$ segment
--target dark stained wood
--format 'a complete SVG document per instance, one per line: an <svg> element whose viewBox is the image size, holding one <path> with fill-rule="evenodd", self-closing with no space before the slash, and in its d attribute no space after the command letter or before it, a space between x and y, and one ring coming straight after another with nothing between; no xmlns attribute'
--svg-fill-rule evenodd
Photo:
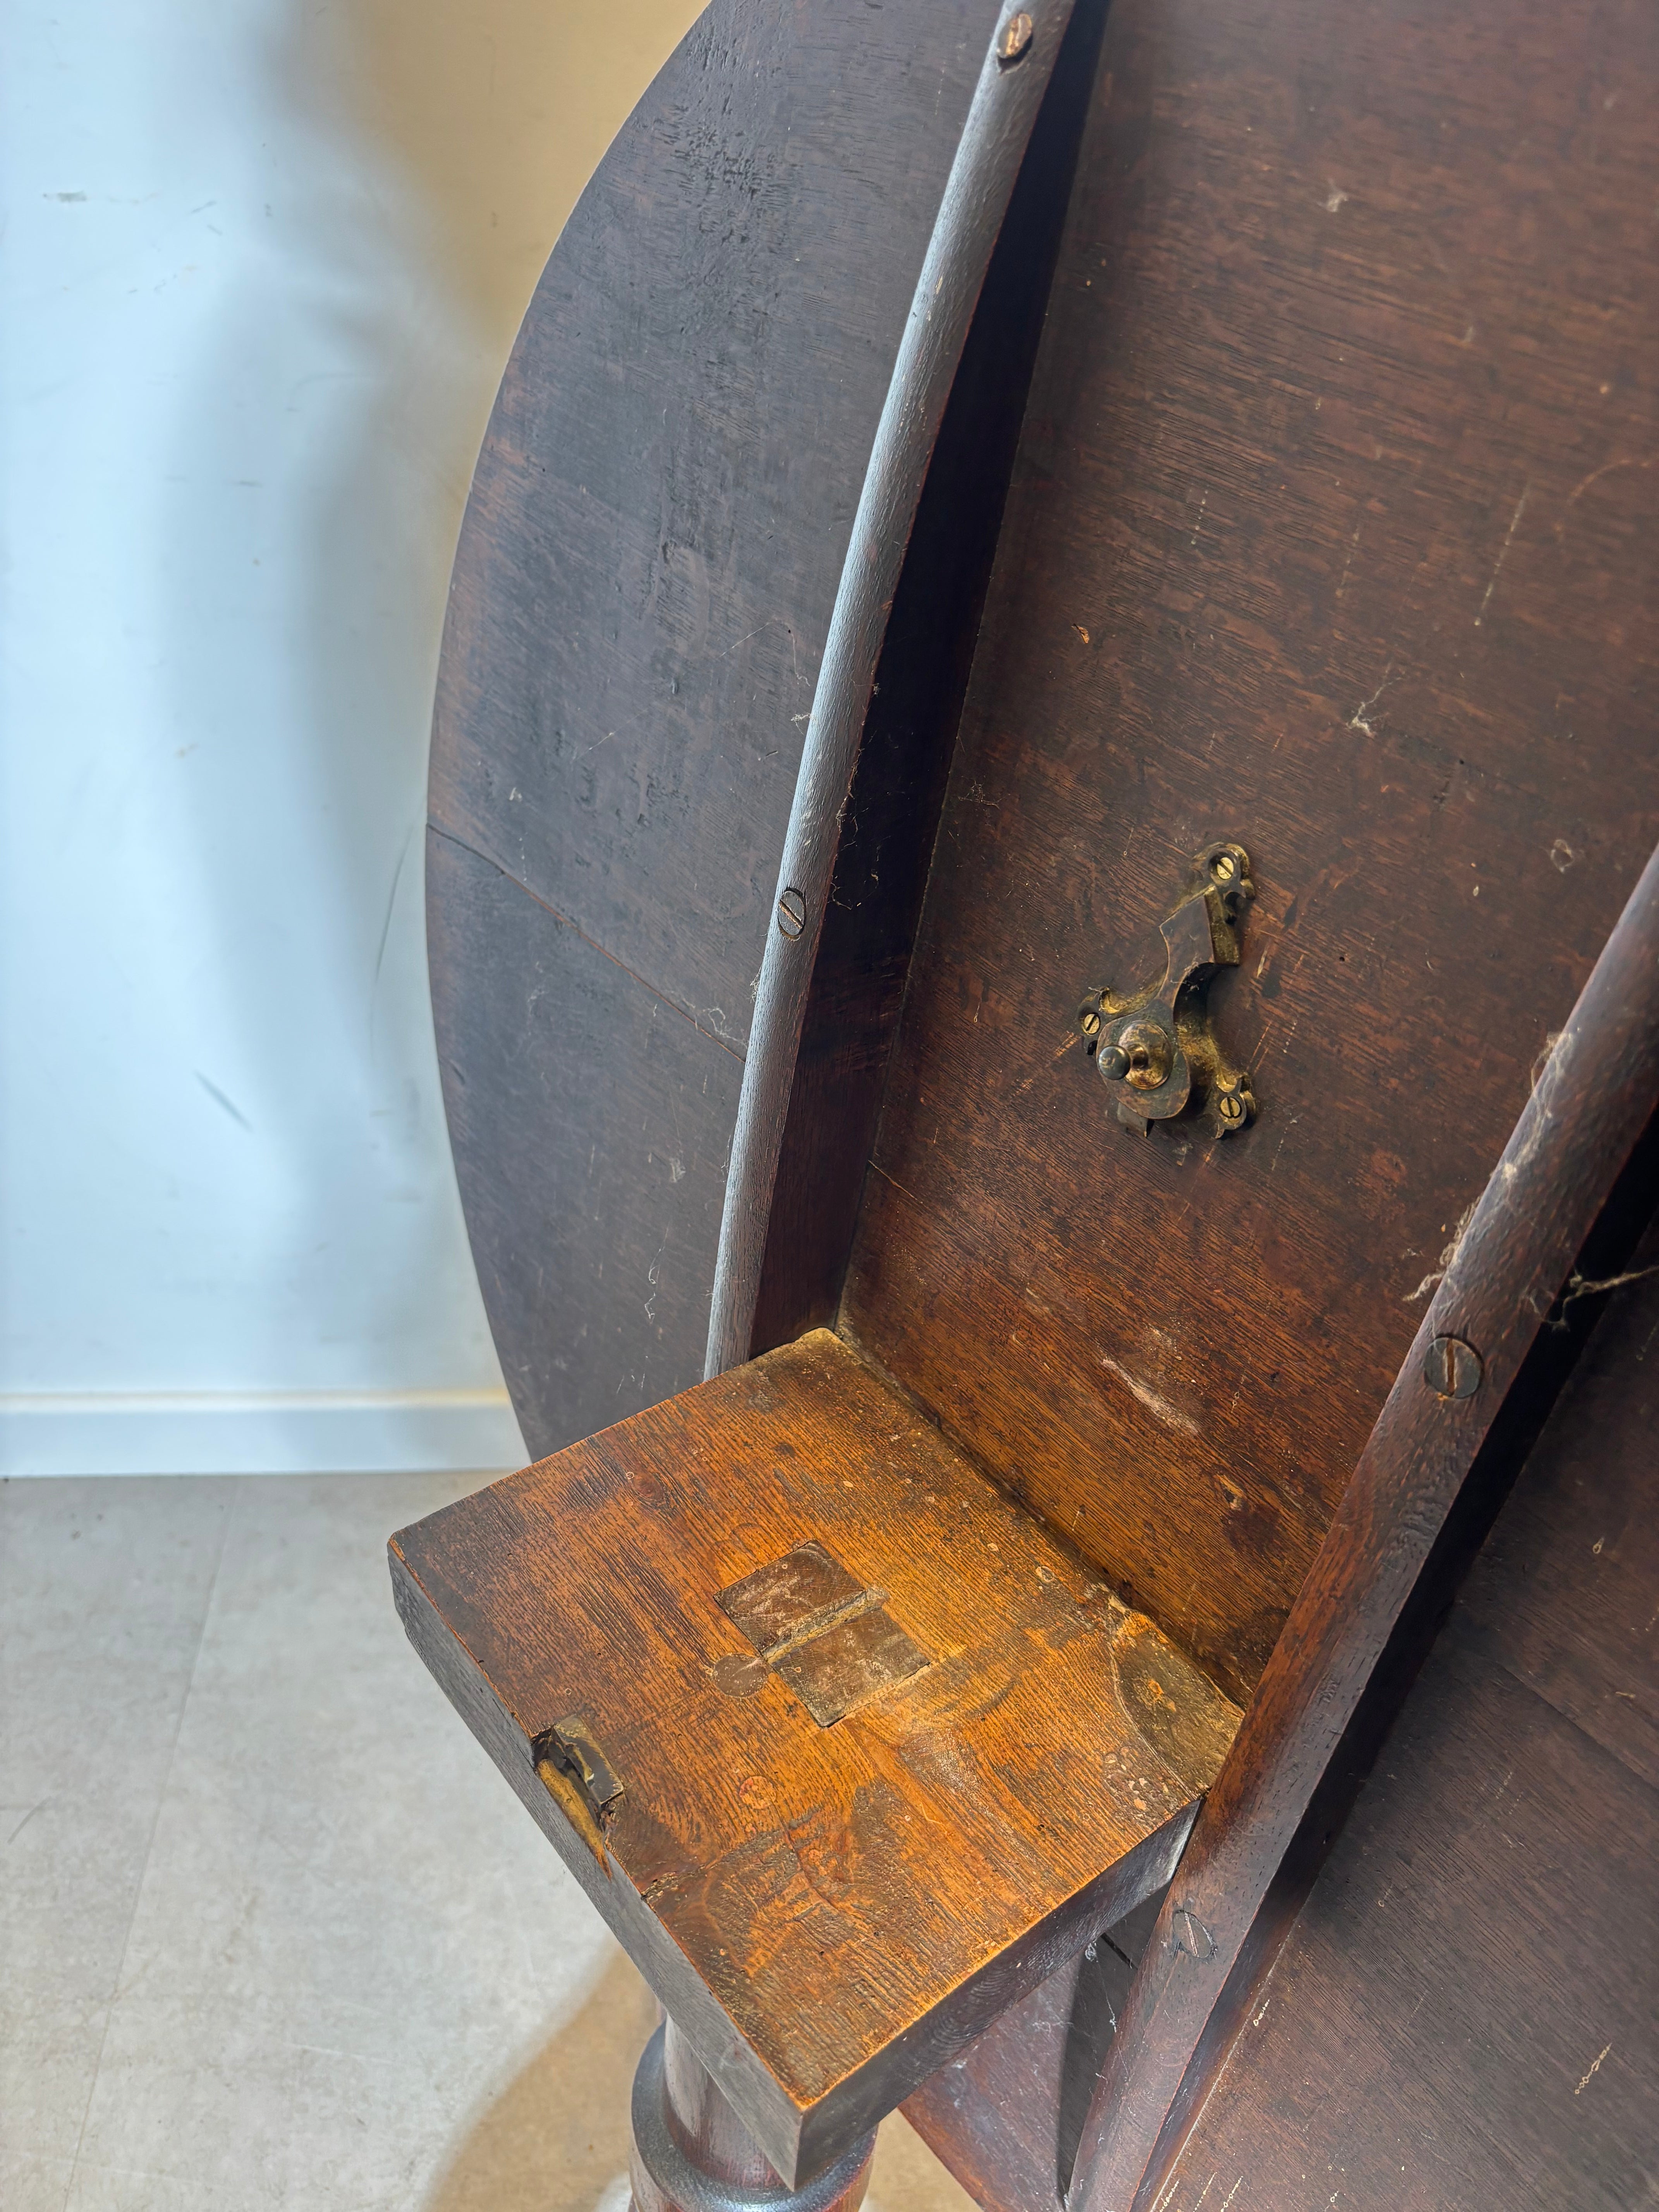
<svg viewBox="0 0 1659 2212"><path fill-rule="evenodd" d="M744 1049L784 825L855 501L915 283L996 9L994 0L832 0L805 10L720 0L700 19L615 143L556 246L515 345L479 463L454 570L434 727L432 829L502 872L501 891L482 901L436 872L428 900L440 1051L460 1186L495 1337L530 1449L541 1453L692 1382L701 1374L719 1214L691 1228L679 1184L639 1170L638 1125L614 1115L615 1057L637 1055L624 1024L647 1021L675 1066L667 1160L724 1160L737 1104L721 1056ZM568 957L540 972L530 1019L516 985L526 945L557 921L568 931ZM632 1285L583 1333L599 1262ZM627 1013L610 1030L587 1012L607 988ZM658 1255L678 1275L672 1296L653 1298Z"/></svg>
<svg viewBox="0 0 1659 2212"><path fill-rule="evenodd" d="M977 2203L1000 2212L1054 2212L1063 2204L1096 2080L1162 1901L1155 1896L1105 1931L1024 2002L1009 2008L955 2059L905 2101L904 2115Z"/></svg>
<svg viewBox="0 0 1659 2212"><path fill-rule="evenodd" d="M399 1607L418 1649L631 1952L778 2172L793 2184L841 2153L994 2016L1167 1878L1238 1716L1190 1663L885 1389L834 1336L820 1331L434 1515L394 1540ZM834 1726L815 1723L792 1663L821 1645L844 1673L843 1628L878 1626L878 1613L921 1648L924 1670L855 1693ZM567 1818L537 1755L545 1734L570 1716L582 1723L624 1788L600 1820ZM826 1554L802 1603L763 1602L751 1579L808 1543Z"/></svg>
<svg viewBox="0 0 1659 2212"><path fill-rule="evenodd" d="M735 1129L712 1297L705 1374L714 1376L750 1357L785 1126L826 908L837 876L841 836L878 670L887 653L889 625L941 425L1036 124L1054 114L1046 100L1066 40L1073 0L1050 0L1036 16L1008 9L990 39L921 269L870 456L825 645L776 877L773 925L767 932ZM1017 412L1024 393L1008 391L1003 404ZM1031 251L1033 240L1008 238L1010 249ZM935 659L955 659L948 641Z"/></svg>
<svg viewBox="0 0 1659 2212"><path fill-rule="evenodd" d="M1659 1790L1659 1231L1654 1231L1628 1261L1635 1280L1593 1301L1607 1308L1565 1399L1462 1590L1460 1606L1464 1638L1484 1658L1504 1668L1652 1788Z"/></svg>
<svg viewBox="0 0 1659 2212"><path fill-rule="evenodd" d="M1470 1540L1480 1547L1456 1609L1456 1647L1505 1666L1550 1702L1620 1745L1626 1765L1650 1784L1652 1717L1659 1705L1659 1573L1649 1506L1656 1483L1647 1361L1659 1312L1659 1225L1632 1254L1630 1237L1655 1200L1652 1130L1639 1159L1616 1188L1595 1238L1623 1303L1578 1361L1576 1335L1600 1309L1595 1294L1574 1297L1535 1346L1522 1382L1559 1402L1517 1407L1518 1385L1481 1458L1491 1504L1474 1498ZM1047 2212L1063 2197L1083 2126L1075 2084L1087 2095L1099 2075L1158 1906L1155 1899L1111 1935L1089 1982L1073 1961L1024 2005L1010 2011L906 2104L907 2115L979 2201L1005 2212ZM1374 1676L1366 1703L1383 1708L1345 1737L1340 1755L1359 1765L1322 1792L1283 1870L1289 1893L1275 1900L1257 1973L1238 1994L1245 2015L1256 2023L1276 1950L1302 1906L1331 1838L1322 1826L1339 1827L1406 1689L1439 1611L1431 1599L1418 1632L1399 1632L1387 1659L1399 1689ZM1499 2031L1547 2016L1527 1996L1504 1999L1501 1955L1486 1960L1492 2018ZM1411 1751L1396 1743L1382 1764L1411 1806L1422 1809L1426 1792ZM1344 1970L1356 2001L1371 1978L1371 1946L1355 1942ZM1575 1843L1571 1885L1593 1890L1598 1879L1593 1840ZM1465 2124L1449 2091L1434 2121L1443 2142L1456 2142ZM1459 1543L1436 1548L1441 1578L1458 1574L1469 1550ZM1433 2077L1432 2023L1417 2046L1420 2091ZM1251 2090L1228 2103L1243 2142L1251 2138ZM1178 2166L1194 2193L1207 2150L1188 2151ZM1328 2032L1343 2049L1339 2027L1316 2008L1309 2045ZM1432 1885L1439 1862L1425 1852L1417 1881ZM1526 1457L1520 1483L1504 1503L1517 1453ZM1593 1838L1596 1793L1578 1809ZM1603 1947L1617 1960L1623 1936L1609 1928ZM1472 1878L1491 1881L1491 1860L1479 1860ZM1550 1855L1548 1880L1562 1878L1559 1851ZM1478 2124L1497 2141L1502 2130L1485 2114ZM1534 1450L1527 1446L1546 1413L1549 1422ZM1402 2081L1411 2073L1403 2056L1393 2069Z"/></svg>
<svg viewBox="0 0 1659 2212"><path fill-rule="evenodd" d="M1651 1868L1659 1807L1650 1788L1452 1632L1437 1650L1389 1753L1415 1773L1407 1789L1392 1762L1331 1860L1163 2197L1164 2212L1191 2212L1214 2174L1206 2208L1238 2185L1231 2212L1353 2206L1359 2212L1479 2212L1497 2203L1526 2212L1620 2212L1641 2203L1659 2146L1659 2039L1652 1997L1659 1951Z"/></svg>
<svg viewBox="0 0 1659 2212"><path fill-rule="evenodd" d="M1531 2063L1517 2066L1473 2109L1439 2059L1445 2019L1421 2013L1424 1957L1445 1978L1437 1998L1474 2025L1488 2077L1494 2048L1516 2037L1541 2042L1567 1988L1578 2002L1581 1958L1606 1960L1594 1986L1627 2010L1632 2001L1625 1891L1610 1875L1595 1825L1605 1793L1589 1773L1564 1824L1547 1808L1541 1880L1571 1889L1574 1949L1551 1930L1547 1983L1516 1987L1507 1910L1536 1913L1548 1899L1513 1900L1503 1879L1516 1842L1503 1786L1481 1818L1498 1821L1504 1850L1475 1851L1460 1822L1468 1790L1447 1792L1459 1809L1442 1816L1425 1780L1446 1759L1501 1744L1508 1691L1493 1692L1472 1727L1466 1702L1418 1689L1354 1820L1395 1822L1420 1914L1441 1922L1420 1944L1402 1945L1391 1925L1380 1948L1366 1914L1335 1932L1321 1917L1353 1876L1354 1847L1340 1844L1330 1876L1315 1891L1309 1927L1289 1928L1316 1876L1323 1844L1286 1905L1286 1959L1249 1990L1245 2008L1254 2029L1271 2001L1282 2015L1279 2045L1261 2066L1247 2055L1242 2087L1231 2074L1168 2179L1172 2211L1199 2196L1218 2159L1247 2166L1266 2133L1279 2159L1270 2188L1255 2166L1257 2203L1296 2203L1285 2168L1293 2155L1303 2179L1328 2169L1353 2202L1391 2203L1394 2167L1376 2149L1380 2130L1408 2106L1445 2206L1507 2200L1487 2154L1508 2164L1540 2123L1534 2114L1513 2127L1513 2107L1535 2093ZM1540 1347L1565 1357L1561 1395L1507 1500L1512 1437L1494 1440L1492 1518L1433 1666L1508 1672L1653 1787L1659 1784L1651 1748L1659 1700L1659 1570L1650 1357L1659 1325L1659 1224L1631 1252L1631 1226L1653 1202L1651 1158L1624 1180L1603 1218L1614 1303L1580 1358L1558 1323ZM1102 1939L1091 1962L1072 1961L906 2101L906 2115L977 2200L1002 2212L1045 2212L1063 2201L1090 2097L1159 1906L1154 1899ZM1353 2094L1331 2060L1373 2041L1372 2003L1379 1957L1414 2002L1384 2031L1387 2085L1367 2075L1359 2118L1372 2136L1366 2158L1356 2150ZM1460 1931L1470 1884L1480 1889L1473 1916L1491 1939L1475 1964L1479 1994L1462 1994L1467 1948ZM1547 2145L1525 2204L1577 2202ZM1577 1329L1598 1313L1609 1294L1585 1292L1567 1304L1562 1320ZM1322 1990L1304 2006L1297 1960L1320 1950ZM1446 2180L1449 2161L1481 2177L1461 2193ZM1632 1834L1659 1835L1659 1820L1636 1807ZM1537 1856L1517 1861L1522 1887L1538 1888ZM1437 1849L1422 1832L1443 1818L1450 1832ZM1596 1929L1589 1917L1605 1906L1620 1921ZM1652 1909L1634 1929L1638 1947L1650 1939ZM1367 1731L1359 1748L1367 1769L1378 1747ZM1325 1815L1340 1827L1347 1806L1334 1801ZM1541 1723L1523 1713L1516 1742ZM1568 1746L1567 1765L1582 1765L1584 1747Z"/></svg>
<svg viewBox="0 0 1659 2212"><path fill-rule="evenodd" d="M1521 1109L1534 1062L1566 1012L1659 832L1659 760L1642 716L1655 681L1658 325L1649 240L1659 178L1655 17L1620 0L1419 10L1387 0L1334 12L1297 0L1119 0L1108 21L1103 68L1020 448L840 1325L1242 1697L1258 1676L1421 1316L1429 1277ZM1070 1025L1083 987L1146 980L1191 852L1222 834L1249 848L1259 894L1243 921L1244 960L1212 993L1224 1045L1251 1070L1261 1119L1237 1139L1133 1139L1108 1126Z"/></svg>
<svg viewBox="0 0 1659 2212"><path fill-rule="evenodd" d="M1659 1901L1653 1875L1659 1792L1650 1748L1659 1701L1658 1462L1653 1447L1652 1346L1659 1322L1659 1276L1617 1293L1505 1506L1170 2178L1163 2212L1233 2200L1231 2212L1337 2205L1362 2212L1462 2212L1500 2203L1518 2212L1618 2212L1644 2201L1659 2164ZM1656 1234L1635 1264L1659 1262Z"/></svg>
<svg viewBox="0 0 1659 2212"><path fill-rule="evenodd" d="M1104 6L1091 0L1077 9L1029 148L940 430L890 623L836 861L833 887L817 950L773 1197L751 1350L763 1352L836 1318L896 1024L949 764L1087 107L1095 86Z"/></svg>
<svg viewBox="0 0 1659 2212"><path fill-rule="evenodd" d="M434 953L463 1188L502 1350L537 1446L626 1413L611 1433L404 1535L398 1598L417 1644L642 1966L765 2156L793 2182L908 2093L948 2158L989 2203L1048 2207L1082 2127L1077 2212L1148 2212L1210 2187L1193 2162L1267 1973L1494 1469L1546 1393L1533 1340L1659 1091L1651 886L1601 951L1659 830L1659 756L1647 740L1658 592L1659 20L1629 0L1322 11L1311 0L1118 0L1108 30L947 779L944 767L1007 441L979 510L907 615L941 621L937 686L921 648L873 720L810 1009L754 1341L835 1318L814 1338L696 1394L639 1414L695 1370L752 981L846 519L985 27L969 37L929 0L900 8L713 13L619 144L520 343L496 417L459 568L434 785ZM1556 1499L1530 1531L1506 1520L1536 1599L1481 1577L1436 1654L1428 1690L1474 1774L1506 1734L1566 1780L1539 1790L1516 1847L1540 1853L1570 1796L1601 1793L1620 1881L1651 1822L1655 1721L1620 1674L1647 1569L1632 1552L1594 1634L1568 1635ZM1212 994L1223 1048L1249 1067L1261 1117L1224 1145L1174 1127L1141 1143L1108 1123L1072 1012L1085 986L1150 981L1191 853L1217 836L1249 848L1244 957ZM1158 1687L1212 1677L1251 1702L1127 1993L1076 1949L1169 1869L1202 1775L1189 1757L1181 1791L1126 1802L1099 1769L1131 1723L1098 1666L1079 1677L1108 1593L1139 1609ZM1480 1348L1486 1381L1474 1399L1431 1399L1425 1314ZM562 1717L592 1729L625 1791L599 1808L549 1735ZM1578 2136L1538 2169L1570 2198L1637 2170L1581 2159ZM722 1612L720 1593L775 1570L805 1610ZM1549 2095L1528 2021L1494 2030L1494 2058ZM1559 1857L1514 1905L1524 1931L1570 1875ZM1480 1796L1440 1786L1455 1865ZM1012 1557L1048 1564L1018 1607L995 1577ZM1627 1984L1607 2000L1628 2049L1646 2051ZM1362 2154L1382 2188L1389 2094ZM890 1448L920 1455L901 1510ZM1309 1997L1314 2033L1341 2017L1335 1996Z"/></svg>
<svg viewBox="0 0 1659 2212"><path fill-rule="evenodd" d="M495 1163L465 1186L469 1228L489 1312L515 1316L495 1337L516 1409L532 1438L574 1419L591 1430L697 1380L724 1185L724 1149L741 1081L742 1059L594 945L489 860L435 830L428 836L428 882L434 914L480 957L433 962L433 988L451 1133L458 1159ZM587 1156L572 1156L573 1132L587 1131ZM618 1179L627 1182L629 1204L614 1204Z"/></svg>
<svg viewBox="0 0 1659 2212"><path fill-rule="evenodd" d="M631 2212L856 2212L867 2191L875 2146L873 2132L816 2180L792 2191L779 2178L672 2020L665 2022L643 2054L632 2094Z"/></svg>
<svg viewBox="0 0 1659 2212"><path fill-rule="evenodd" d="M918 287L916 315L930 325L939 305L981 274L974 253L943 244L971 220L988 231L997 188L1012 187L934 441L901 570L853 545L843 580L848 619L873 601L886 627L862 709L855 771L842 726L838 744L819 727L838 708L820 689L779 878L806 896L812 940L768 947L737 1129L711 1319L709 1372L832 1321L838 1305L950 757L1085 118L1095 82L1105 0L1045 12L1013 78L988 82L968 126ZM910 390L919 369L901 356L884 414L906 427L897 455L876 447L860 514L934 419ZM1012 88L1026 102L1043 85L1037 70L1052 70L1025 149L995 111ZM805 823L828 825L829 797L836 802L833 833L813 854ZM1007 144L1000 158L990 139L994 124Z"/></svg>
<svg viewBox="0 0 1659 2212"><path fill-rule="evenodd" d="M1201 1814L1126 2004L1103 2070L1073 2186L1080 2212L1127 2212L1145 2206L1226 2055L1225 2034L1199 2049L1213 2017L1231 2028L1227 1984L1241 1964L1253 1978L1268 1961L1245 1956L1257 1916L1275 1917L1268 1893L1434 1547L1547 1318L1659 1106L1659 853L1655 854L1595 967L1451 1259ZM1429 1345L1446 1336L1475 1348L1485 1377L1471 1395L1444 1397L1425 1381Z"/></svg>

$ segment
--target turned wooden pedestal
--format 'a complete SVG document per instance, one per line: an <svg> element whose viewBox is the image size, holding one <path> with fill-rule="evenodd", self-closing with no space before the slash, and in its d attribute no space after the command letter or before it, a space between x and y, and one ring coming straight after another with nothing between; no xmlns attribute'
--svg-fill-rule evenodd
<svg viewBox="0 0 1659 2212"><path fill-rule="evenodd" d="M632 2095L630 2175L634 2212L856 2212L866 2192L874 2148L873 2132L859 2142L817 2177L793 2191L782 2181L670 2019L651 2038L636 2073Z"/></svg>

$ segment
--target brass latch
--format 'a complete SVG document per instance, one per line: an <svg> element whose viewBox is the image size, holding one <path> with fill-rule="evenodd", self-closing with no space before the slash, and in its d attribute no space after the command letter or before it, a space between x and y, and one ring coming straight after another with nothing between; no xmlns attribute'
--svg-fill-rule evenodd
<svg viewBox="0 0 1659 2212"><path fill-rule="evenodd" d="M609 1859L604 1832L624 1792L623 1784L582 1719L573 1715L558 1721L535 1739L532 1752L537 1774L610 1875Z"/></svg>
<svg viewBox="0 0 1659 2212"><path fill-rule="evenodd" d="M1078 1025L1122 1126L1149 1135L1152 1122L1206 1113L1218 1137L1238 1133L1257 1111L1248 1073L1233 1069L1222 1057L1210 1025L1206 986L1218 966L1237 964L1240 957L1237 927L1244 903L1254 896L1248 853L1237 842L1218 840L1195 854L1192 880L1182 901L1160 926L1168 956L1164 979L1151 990L1125 1000L1104 986L1086 993L1077 1009Z"/></svg>

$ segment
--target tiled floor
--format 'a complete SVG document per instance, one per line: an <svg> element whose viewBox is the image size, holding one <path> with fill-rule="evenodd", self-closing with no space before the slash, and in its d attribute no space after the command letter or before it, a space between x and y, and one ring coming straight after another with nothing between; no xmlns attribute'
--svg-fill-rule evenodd
<svg viewBox="0 0 1659 2212"><path fill-rule="evenodd" d="M397 1477L74 1480L0 1482L0 2205L25 2212L622 2212L628 2081L653 2015L645 1987L411 1653L393 1613L383 1556L387 1533L475 1485L469 1478ZM966 2212L969 2201L899 2118L884 2126L871 2201L884 2212Z"/></svg>

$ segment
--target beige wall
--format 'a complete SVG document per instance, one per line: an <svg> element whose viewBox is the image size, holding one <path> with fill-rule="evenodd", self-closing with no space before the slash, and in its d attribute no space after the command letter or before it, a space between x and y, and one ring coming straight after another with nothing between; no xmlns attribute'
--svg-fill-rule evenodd
<svg viewBox="0 0 1659 2212"><path fill-rule="evenodd" d="M346 6L294 11L283 65L332 131L378 149L388 169L403 179L429 282L446 284L477 349L470 396L477 410L487 410L518 323L560 229L615 133L701 9L701 0L605 0L602 7L565 0L350 0ZM467 468L483 422L480 413L477 435L464 440Z"/></svg>

